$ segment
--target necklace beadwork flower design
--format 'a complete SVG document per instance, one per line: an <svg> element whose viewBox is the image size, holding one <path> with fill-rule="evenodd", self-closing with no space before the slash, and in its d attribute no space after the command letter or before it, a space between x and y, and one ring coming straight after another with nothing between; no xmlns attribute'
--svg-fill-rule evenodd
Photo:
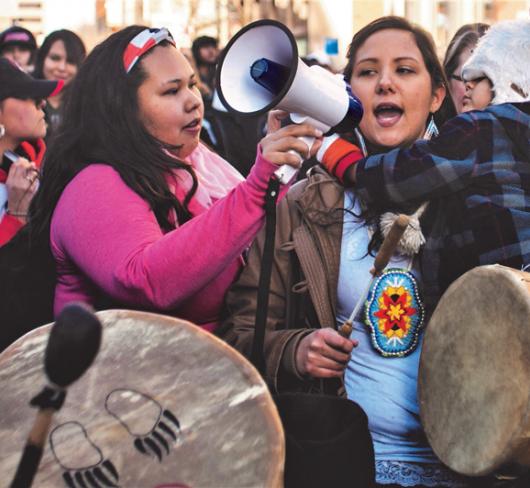
<svg viewBox="0 0 530 488"><path fill-rule="evenodd" d="M372 344L379 353L386 357L402 357L411 353L417 346L419 334L423 326L424 318L424 308L419 293L416 279L409 271L401 269L388 269L375 281L371 288L366 302L365 315L365 322L371 330Z"/></svg>

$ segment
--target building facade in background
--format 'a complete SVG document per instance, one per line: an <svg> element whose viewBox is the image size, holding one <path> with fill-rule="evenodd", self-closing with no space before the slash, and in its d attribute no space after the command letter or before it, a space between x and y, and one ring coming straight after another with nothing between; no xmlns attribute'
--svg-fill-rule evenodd
<svg viewBox="0 0 530 488"><path fill-rule="evenodd" d="M126 25L137 24L168 27L181 46L189 46L196 36L205 34L219 38L222 45L245 24L261 18L269 18L281 21L290 27L298 41L301 55L325 50L326 40L328 45L338 44L338 54L330 56L336 68L340 68L344 62L347 47L354 32L375 18L385 15L399 15L421 25L432 34L441 54L455 31L463 24L471 22L495 23L500 20L526 17L530 16L530 0L68 0L2 0L2 8L0 12L0 30L14 23L24 26L34 32L39 41L53 29L68 28L80 34L90 48L110 33Z"/></svg>

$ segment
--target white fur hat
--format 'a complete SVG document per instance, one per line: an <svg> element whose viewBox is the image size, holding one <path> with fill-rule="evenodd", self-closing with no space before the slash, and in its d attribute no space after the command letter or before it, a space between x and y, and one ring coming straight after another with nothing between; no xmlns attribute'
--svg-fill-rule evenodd
<svg viewBox="0 0 530 488"><path fill-rule="evenodd" d="M493 84L494 97L491 103L496 104L530 101L530 19L523 20L504 21L492 26L479 41L472 55L462 68L462 78L472 80L486 75Z"/></svg>

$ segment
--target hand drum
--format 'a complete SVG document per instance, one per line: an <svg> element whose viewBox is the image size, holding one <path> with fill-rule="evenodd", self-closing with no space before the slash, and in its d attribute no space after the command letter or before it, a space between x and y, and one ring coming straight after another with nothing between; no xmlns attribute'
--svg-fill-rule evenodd
<svg viewBox="0 0 530 488"><path fill-rule="evenodd" d="M264 382L251 364L242 356L220 340L190 323L170 317L137 311L111 310L97 313L103 325L101 348L93 364L83 376L69 388L64 406L55 416L34 486L45 487L162 487L281 486L283 482L284 436L277 410ZM51 325L47 325L32 331L15 342L0 355L0 383L2 387L0 398L0 472L9 478L15 472L35 411L28 402L46 382L43 366L43 356Z"/></svg>

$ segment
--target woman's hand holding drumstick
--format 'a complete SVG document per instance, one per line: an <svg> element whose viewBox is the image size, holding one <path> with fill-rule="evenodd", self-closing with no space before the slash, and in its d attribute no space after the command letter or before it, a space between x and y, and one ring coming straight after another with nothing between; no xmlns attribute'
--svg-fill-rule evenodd
<svg viewBox="0 0 530 488"><path fill-rule="evenodd" d="M352 328L352 320L356 315L359 308L364 302L366 296L372 284L372 278L349 319L337 331L329 327L318 329L305 336L298 345L295 355L296 367L299 374L316 378L342 377L352 351L358 344L356 340L349 338ZM374 279L384 270L393 254L409 222L409 216L402 214L397 218L383 242L374 260L374 268L370 271Z"/></svg>
<svg viewBox="0 0 530 488"><path fill-rule="evenodd" d="M389 232L385 238L374 260L374 266L370 271L372 277L366 289L359 300L355 308L347 321L339 327L339 334L348 339L352 331L352 323L360 307L364 301L369 291L374 279L383 272L395 251L399 242L409 223L410 217L404 214L400 214L393 223Z"/></svg>

